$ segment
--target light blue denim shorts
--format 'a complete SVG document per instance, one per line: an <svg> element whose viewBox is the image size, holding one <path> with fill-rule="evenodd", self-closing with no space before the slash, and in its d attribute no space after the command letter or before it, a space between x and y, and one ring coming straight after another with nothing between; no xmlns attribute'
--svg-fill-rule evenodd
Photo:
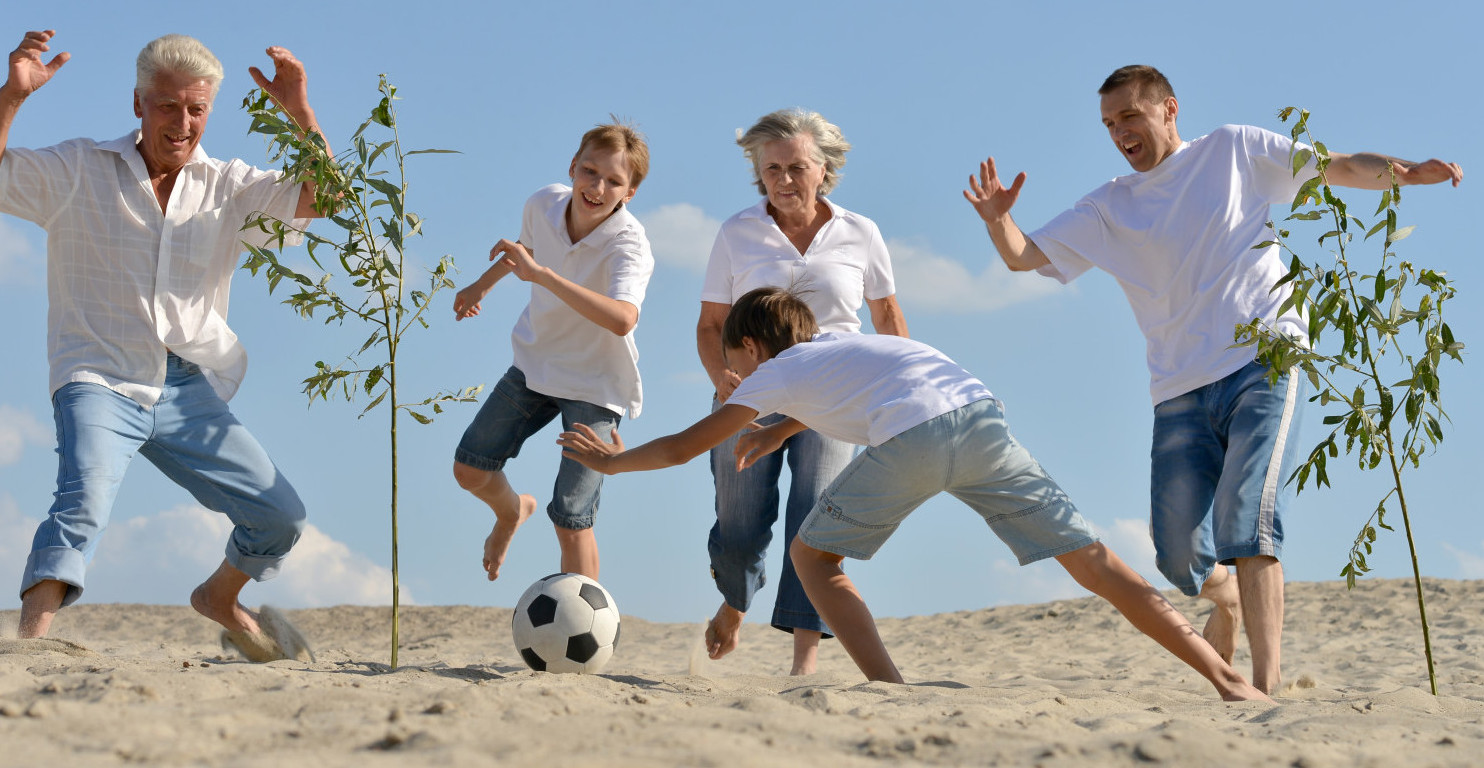
<svg viewBox="0 0 1484 768"><path fill-rule="evenodd" d="M946 492L966 503L986 521L995 535L1008 545L1021 565L1071 552L1094 543L1099 539L1060 487L1010 434L998 401L986 398L926 421L857 456L823 494L797 534L809 547L855 559L870 559L911 512L937 493Z"/></svg>
<svg viewBox="0 0 1484 768"><path fill-rule="evenodd" d="M1151 534L1156 550L1156 565L1164 576L1185 594L1195 596L1218 563L1231 564L1238 558L1282 555L1283 515L1294 493L1287 481L1301 460L1298 434L1303 398L1303 378L1285 374L1271 387L1267 381L1268 367L1255 361L1220 380L1160 403L1155 407L1151 459Z"/></svg>
<svg viewBox="0 0 1484 768"><path fill-rule="evenodd" d="M549 396L529 389L523 372L512 365L495 386L466 430L455 452L455 461L484 471L501 471L508 460L517 456L524 442L560 415L563 430L570 430L575 423L587 424L606 441L622 419L619 414L592 403ZM547 508L548 516L555 525L572 530L584 530L594 526L604 476L565 456L560 461L551 501Z"/></svg>

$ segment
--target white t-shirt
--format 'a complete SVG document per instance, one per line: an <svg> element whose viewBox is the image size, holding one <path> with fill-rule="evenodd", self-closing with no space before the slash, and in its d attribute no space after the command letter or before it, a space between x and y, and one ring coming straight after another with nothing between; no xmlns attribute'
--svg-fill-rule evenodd
<svg viewBox="0 0 1484 768"><path fill-rule="evenodd" d="M531 300L511 332L515 366L523 372L529 389L549 396L591 403L634 418L641 413L642 393L634 331L620 337L588 320L547 289L531 283ZM573 245L566 229L566 211L573 192L567 185L553 184L536 191L524 206L520 241L529 249L535 261L577 284L609 298L641 306L655 264L642 224L623 205L584 239Z"/></svg>
<svg viewBox="0 0 1484 768"><path fill-rule="evenodd" d="M862 324L857 313L865 299L883 299L896 294L890 258L878 228L870 219L842 208L822 197L832 213L802 256L767 212L766 199L724 221L717 235L708 264L700 300L729 306L749 291L765 286L800 290L800 296L814 313L822 332L858 332Z"/></svg>
<svg viewBox="0 0 1484 768"><path fill-rule="evenodd" d="M1273 237L1267 228L1272 204L1290 205L1299 187L1315 175L1313 161L1295 176L1291 163L1293 140L1258 127L1228 125L1183 145L1152 170L1118 177L1089 194L1029 237L1052 263L1040 271L1065 283L1095 266L1110 273L1124 290L1146 340L1152 399L1157 404L1218 380L1248 364L1255 356L1255 347L1233 348L1235 326L1260 317L1286 333L1305 336L1307 323L1292 309L1277 318L1277 310L1291 291L1271 289L1287 271L1277 245L1255 251L1252 246Z"/></svg>
<svg viewBox="0 0 1484 768"><path fill-rule="evenodd" d="M238 160L222 161L208 157L199 144L179 173L165 211L161 210L138 146L138 130L106 143L80 138L42 149L7 148L0 164L0 211L37 223L47 231L48 352L51 392L73 381L103 385L147 407L158 401L165 376L166 348L201 367L219 397L230 400L245 375L248 356L227 322L230 284L244 241L266 247L273 236L255 229L241 230L246 217L258 210L303 229L310 220L293 220L301 185L278 183L282 173L254 168Z"/></svg>
<svg viewBox="0 0 1484 768"><path fill-rule="evenodd" d="M993 395L982 382L935 348L915 340L889 335L849 333L820 333L812 341L792 346L761 365L739 385L727 402L751 408L762 414L783 413L826 436L853 444L876 446L928 420Z"/></svg>

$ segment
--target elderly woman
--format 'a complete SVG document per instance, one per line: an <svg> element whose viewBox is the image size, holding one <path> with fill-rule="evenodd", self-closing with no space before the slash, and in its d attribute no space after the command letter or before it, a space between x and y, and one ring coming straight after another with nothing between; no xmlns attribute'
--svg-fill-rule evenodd
<svg viewBox="0 0 1484 768"><path fill-rule="evenodd" d="M697 333L698 354L715 388L714 409L725 401L741 380L724 359L720 330L733 302L753 288L772 286L798 289L814 313L822 332L860 332L859 310L864 300L876 332L907 336L907 327L896 300L891 263L880 232L871 220L840 207L825 197L836 186L850 146L837 127L815 112L791 108L765 115L736 141L752 164L757 189L766 199L728 219L721 227L711 253L703 289ZM724 600L705 632L709 656L719 658L737 647L741 625L754 594L765 581L764 560L778 514L780 473L786 460L792 477L785 509L785 551L820 494L853 457L853 446L806 430L789 439L782 448L738 473L733 453L736 435L711 452L717 520L708 540L713 576ZM785 557L771 624L794 635L793 675L815 672L818 644L828 631L805 594L789 559ZM774 414L759 421L765 424L783 418Z"/></svg>

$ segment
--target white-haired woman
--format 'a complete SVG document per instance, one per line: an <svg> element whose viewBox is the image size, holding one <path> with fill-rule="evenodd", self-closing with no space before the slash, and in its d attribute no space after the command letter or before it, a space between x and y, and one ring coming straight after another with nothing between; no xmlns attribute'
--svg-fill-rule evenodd
<svg viewBox="0 0 1484 768"><path fill-rule="evenodd" d="M724 221L713 246L703 287L697 333L698 354L715 388L714 408L726 401L740 380L724 359L720 330L734 300L753 289L771 285L799 290L816 317L822 332L859 332L861 303L867 305L875 332L907 336L907 327L896 299L891 263L880 232L873 221L840 207L825 197L837 185L849 145L837 127L815 112L795 108L769 113L736 140L752 164L757 188L765 199ZM742 621L754 595L765 581L764 560L778 514L782 465L789 465L791 482L785 506L785 550L818 497L853 456L854 446L805 430L741 473L733 455L736 436L711 451L711 464L716 490L716 520L708 540L713 576L724 600L705 633L709 655L717 659L737 647ZM771 625L794 634L793 675L815 672L819 641L828 631L804 593L790 561L785 556ZM760 420L764 424L782 418L776 415Z"/></svg>

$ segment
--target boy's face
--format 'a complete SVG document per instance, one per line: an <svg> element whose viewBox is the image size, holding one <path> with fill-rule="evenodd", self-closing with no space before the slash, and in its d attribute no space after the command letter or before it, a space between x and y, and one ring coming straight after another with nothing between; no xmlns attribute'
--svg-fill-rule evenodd
<svg viewBox="0 0 1484 768"><path fill-rule="evenodd" d="M631 182L630 166L625 152L589 146L573 161L568 171L574 186L570 212L574 223L584 230L590 231L612 214L620 204L625 203L633 197L637 189Z"/></svg>
<svg viewBox="0 0 1484 768"><path fill-rule="evenodd" d="M759 367L761 363L768 359L762 352L762 348L751 337L743 337L742 342L743 346L734 348L723 348L725 363L744 380Z"/></svg>

